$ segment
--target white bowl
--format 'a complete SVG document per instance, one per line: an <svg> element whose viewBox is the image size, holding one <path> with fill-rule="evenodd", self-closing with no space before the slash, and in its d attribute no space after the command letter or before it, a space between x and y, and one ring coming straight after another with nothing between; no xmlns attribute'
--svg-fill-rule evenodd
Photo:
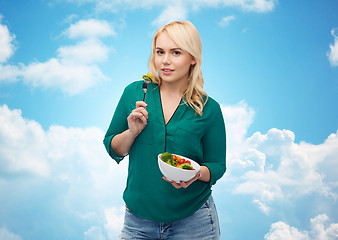
<svg viewBox="0 0 338 240"><path fill-rule="evenodd" d="M186 157L175 154L172 154L180 157L190 161L191 165L194 169L194 170L181 169L168 164L161 159L161 154L159 154L158 157L158 163L160 170L165 177L170 181L174 181L178 183L182 182L181 181L185 182L191 180L200 170L200 165L196 162Z"/></svg>

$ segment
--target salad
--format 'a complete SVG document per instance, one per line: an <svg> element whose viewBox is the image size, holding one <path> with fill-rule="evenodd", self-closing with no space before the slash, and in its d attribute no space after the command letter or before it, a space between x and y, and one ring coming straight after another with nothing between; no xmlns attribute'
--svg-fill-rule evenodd
<svg viewBox="0 0 338 240"><path fill-rule="evenodd" d="M161 154L161 157L162 161L163 161L170 165L181 169L194 170L194 169L191 164L191 161L185 159L177 155L166 152L165 152Z"/></svg>

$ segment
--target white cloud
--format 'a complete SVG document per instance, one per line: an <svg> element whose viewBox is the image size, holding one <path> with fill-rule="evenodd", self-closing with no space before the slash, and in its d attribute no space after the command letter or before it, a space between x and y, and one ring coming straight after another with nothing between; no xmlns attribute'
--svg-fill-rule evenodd
<svg viewBox="0 0 338 240"><path fill-rule="evenodd" d="M234 194L246 194L252 196L252 200L264 213L269 214L271 208L274 203L283 202L288 202L292 199L298 199L311 194L315 194L331 201L335 201L338 197L337 193L338 181L337 176L333 170L338 168L337 155L338 157L338 132L330 135L322 144L316 145L304 142L299 143L295 143L295 136L293 132L288 130L271 129L265 134L258 132L254 133L250 138L246 136L247 130L253 120L254 112L244 101L236 106L222 106L222 108L227 128L227 154L227 164L228 172L224 178L224 184L232 184L226 188L231 189Z"/></svg>
<svg viewBox="0 0 338 240"><path fill-rule="evenodd" d="M0 64L7 61L13 54L15 50L14 42L15 38L15 35L9 32L8 28L6 25L2 25L1 23L2 17L0 14Z"/></svg>
<svg viewBox="0 0 338 240"><path fill-rule="evenodd" d="M301 232L297 229L286 224L287 223L281 222L276 222L271 225L270 231L269 233L265 235L264 239L269 240L309 240L308 234L305 232Z"/></svg>
<svg viewBox="0 0 338 240"><path fill-rule="evenodd" d="M57 88L70 95L77 94L95 85L97 82L109 79L101 71L96 65L88 65L73 63L72 64L68 63L56 58L52 58L46 62L39 62L33 63L25 67L23 67L22 72L23 81L35 87L52 88Z"/></svg>
<svg viewBox="0 0 338 240"><path fill-rule="evenodd" d="M101 21L93 19L81 20L71 26L65 31L66 35L72 38L84 38L74 45L66 46L62 46L57 49L57 57L53 57L44 62L34 62L27 65L23 64L15 65L0 65L1 76L0 81L7 82L22 81L27 84L35 87L50 88L54 88L59 89L70 95L77 94L95 85L99 82L109 79L107 76L105 76L96 64L107 60L109 55L113 50L102 42L99 37L111 36L116 35L112 27L105 21Z"/></svg>
<svg viewBox="0 0 338 240"><path fill-rule="evenodd" d="M34 121L29 121L22 118L20 110L14 110L12 111L5 105L0 107L0 156L1 154L0 168L2 173L12 174L29 173L41 176L45 176L49 175L50 169L49 165L45 162L45 155L47 148L45 141L45 135L40 125ZM21 149L17 149L19 145Z"/></svg>
<svg viewBox="0 0 338 240"><path fill-rule="evenodd" d="M338 238L338 223L333 223L326 227L326 223L329 219L326 214L321 214L310 220L311 222L311 231L300 231L296 228L289 225L283 222L277 222L272 224L269 233L265 235L264 239L269 240L309 240L313 239L320 240L334 240Z"/></svg>
<svg viewBox="0 0 338 240"><path fill-rule="evenodd" d="M181 6L175 14L174 16L180 19L184 19L188 15L189 11L198 11L202 9L209 8L237 7L245 11L261 13L273 11L278 1L276 0L245 0L247 1L239 0L201 0L197 1L193 0L189 0L187 1L178 1L179 3L184 2L184 5ZM172 12L168 9L172 7L167 5L166 3L164 6L165 8L161 14L154 22L161 23L160 18L167 12ZM153 1L143 1L148 2L149 5L153 4Z"/></svg>
<svg viewBox="0 0 338 240"><path fill-rule="evenodd" d="M219 23L219 24L221 27L225 27L229 25L231 21L235 20L235 16L231 15L232 16L223 17Z"/></svg>
<svg viewBox="0 0 338 240"><path fill-rule="evenodd" d="M326 55L328 55L329 61L332 66L337 67L338 65L338 37L335 33L338 29L336 28L331 30L331 33L334 38L334 43L332 46L330 43L330 52Z"/></svg>
<svg viewBox="0 0 338 240"><path fill-rule="evenodd" d="M0 239L5 240L20 240L23 239L19 236L15 234L14 234L7 230L7 228L3 227L1 228L0 229Z"/></svg>
<svg viewBox="0 0 338 240"><path fill-rule="evenodd" d="M165 8L162 12L152 23L153 25L157 26L161 26L169 22L177 20L186 20L187 18L187 10L180 1L179 3L171 4Z"/></svg>
<svg viewBox="0 0 338 240"><path fill-rule="evenodd" d="M273 11L278 1L276 0L253 0L249 1L235 0L224 0L225 3L228 4L226 3L237 5L239 6L243 9L247 11L259 12L260 13Z"/></svg>
<svg viewBox="0 0 338 240"><path fill-rule="evenodd" d="M275 7L278 2L277 0L245 0L247 1L239 0L185 0L187 1L178 0L174 1L169 4L167 2L154 0L143 0L139 1L131 0L124 1L114 0L64 0L72 3L75 2L79 4L91 3L95 4L96 11L111 11L115 13L125 10L145 9L146 10L157 7L163 9L159 16L151 23L154 25L159 26L173 20L179 20L186 19L190 11L198 11L202 9L209 8L237 7L245 11L262 13L267 12L273 11Z"/></svg>
<svg viewBox="0 0 338 240"><path fill-rule="evenodd" d="M77 45L60 47L57 51L58 51L58 58L62 62L66 64L75 64L73 63L90 64L105 61L108 59L108 55L110 51L110 49L100 41L95 39L90 39L78 43Z"/></svg>
<svg viewBox="0 0 338 240"><path fill-rule="evenodd" d="M311 239L324 240L334 240L338 238L338 223L332 223L329 225L326 224L329 219L327 215L326 214L322 214L310 220L311 222L311 231L310 236L312 236Z"/></svg>
<svg viewBox="0 0 338 240"><path fill-rule="evenodd" d="M266 206L276 201L302 197L308 194L315 193L324 197L333 199L337 198L336 190L338 177L329 176L331 169L337 167L335 160L338 153L338 133L332 135L322 144L318 145L314 145L307 143L302 143L298 144L294 142L294 135L291 131L285 130L271 129L266 134L256 133L245 141L245 145L248 147L248 151L243 153L242 158L246 159L248 158L256 165L260 166L258 170L252 167L241 176L235 189L236 193L252 194L261 203ZM253 149L259 153L258 155L249 154L252 150Z"/></svg>
<svg viewBox="0 0 338 240"><path fill-rule="evenodd" d="M19 66L11 65L2 65L0 62L0 83L3 82L15 82L19 80L18 78L22 75L22 74L21 70Z"/></svg>
<svg viewBox="0 0 338 240"><path fill-rule="evenodd" d="M227 158L232 160L228 162L228 167L234 169L238 164L242 169L242 167L251 166L253 163L249 160L241 158L242 152L247 150L243 147L243 143L245 140L248 128L252 124L254 117L255 113L253 109L249 107L245 101L241 101L241 102L235 105L226 106L222 105L222 112L225 120L227 136Z"/></svg>
<svg viewBox="0 0 338 240"><path fill-rule="evenodd" d="M23 118L20 110L11 110L4 104L0 109L0 201L4 207L0 213L5 213L1 219L0 224L6 223L6 216L19 215L29 210L38 214L30 215L16 219L16 223L26 229L31 228L31 221L26 219L34 219L34 224L39 224L39 228L34 230L37 235L42 229L49 227L45 225L48 221L59 226L63 225L64 218L68 219L69 228L76 232L81 230L86 239L100 239L93 236L99 237L112 236L108 239L116 239L123 222L123 213L117 211L113 206L122 206L122 194L126 179L128 158L118 165L108 156L102 142L105 133L96 127L80 128L68 128L61 126L51 126L47 131L43 130L40 124L34 121ZM44 214L42 218L34 217L40 213Z"/></svg>
<svg viewBox="0 0 338 240"><path fill-rule="evenodd" d="M109 239L113 239L113 236L115 236L120 233L123 226L124 216L124 207L122 207L119 209L115 207L111 207L113 208L109 208L105 209L105 218L106 218L105 222L105 227L108 233Z"/></svg>
<svg viewBox="0 0 338 240"><path fill-rule="evenodd" d="M100 227L91 227L89 230L84 233L84 240L106 240L105 236L103 235L102 230Z"/></svg>
<svg viewBox="0 0 338 240"><path fill-rule="evenodd" d="M115 36L116 34L112 25L107 22L108 21L93 19L89 19L87 20L81 20L76 23L71 25L65 32L70 38L86 38L84 39L93 38L97 38L111 36Z"/></svg>

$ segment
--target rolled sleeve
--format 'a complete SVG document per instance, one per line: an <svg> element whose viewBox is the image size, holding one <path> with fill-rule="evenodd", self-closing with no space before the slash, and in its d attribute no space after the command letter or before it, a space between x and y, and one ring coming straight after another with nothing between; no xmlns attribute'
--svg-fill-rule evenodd
<svg viewBox="0 0 338 240"><path fill-rule="evenodd" d="M131 96L133 96L133 84L132 84L128 86L127 86L124 91L122 95L116 108L108 129L105 135L103 142L104 145L108 154L118 163L123 160L124 156L118 156L113 150L111 146L111 142L114 136L123 132L128 129L128 125L127 118L130 113L129 106Z"/></svg>
<svg viewBox="0 0 338 240"><path fill-rule="evenodd" d="M208 167L210 174L210 185L214 185L218 179L220 179L224 174L226 170L226 134L225 125L222 113L220 108L218 106L218 110L216 116L214 116L215 121L210 125L205 134L202 140L203 146L203 161L202 165Z"/></svg>
<svg viewBox="0 0 338 240"><path fill-rule="evenodd" d="M112 149L111 145L111 141L116 134L112 135L106 136L105 137L103 141L104 145L106 149L106 150L110 156L112 158L118 163L120 163L124 158L124 156L120 156L116 155L114 151Z"/></svg>

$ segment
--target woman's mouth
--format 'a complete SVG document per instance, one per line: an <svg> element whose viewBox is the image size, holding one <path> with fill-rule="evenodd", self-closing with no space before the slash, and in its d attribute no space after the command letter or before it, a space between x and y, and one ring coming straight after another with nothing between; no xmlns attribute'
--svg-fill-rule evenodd
<svg viewBox="0 0 338 240"><path fill-rule="evenodd" d="M168 75L172 73L173 72L175 71L171 69L164 68L163 70L162 68L162 73L166 75Z"/></svg>

